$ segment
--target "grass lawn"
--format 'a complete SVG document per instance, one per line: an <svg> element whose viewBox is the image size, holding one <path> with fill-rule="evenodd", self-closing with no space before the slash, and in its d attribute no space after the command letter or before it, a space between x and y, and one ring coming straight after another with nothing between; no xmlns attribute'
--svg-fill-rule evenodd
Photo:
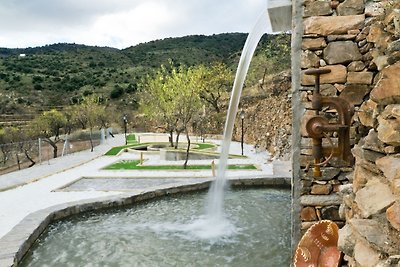
<svg viewBox="0 0 400 267"><path fill-rule="evenodd" d="M130 144L135 144L137 143L136 136L135 134L131 134L127 135L127 143Z"/></svg>
<svg viewBox="0 0 400 267"><path fill-rule="evenodd" d="M110 170L184 170L183 165L147 165L145 166L139 165L140 161L138 160L124 160L108 166L103 169ZM258 169L252 164L235 164L233 165L229 165L228 168L230 170L254 170ZM186 170L211 170L211 165L188 165Z"/></svg>
<svg viewBox="0 0 400 267"><path fill-rule="evenodd" d="M110 150L105 153L106 156L114 156L118 154L121 150L132 146L132 144L127 144L129 145L114 147L110 149Z"/></svg>
<svg viewBox="0 0 400 267"><path fill-rule="evenodd" d="M197 150L202 150L216 147L216 145L209 143L194 143L199 146L198 147L193 149Z"/></svg>
<svg viewBox="0 0 400 267"><path fill-rule="evenodd" d="M117 155L120 151L126 148L133 147L138 144L136 140L136 136L133 134L131 134L127 136L127 145L114 147L105 153L106 156L113 156ZM203 150L215 147L215 145L214 144L206 143L194 143L199 146L198 147L192 150ZM144 143L142 144L139 145L146 145L157 144L159 143Z"/></svg>

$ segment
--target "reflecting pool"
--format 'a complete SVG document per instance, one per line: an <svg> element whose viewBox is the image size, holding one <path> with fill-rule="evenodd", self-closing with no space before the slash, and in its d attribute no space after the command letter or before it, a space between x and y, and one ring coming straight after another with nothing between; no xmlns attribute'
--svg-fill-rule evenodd
<svg viewBox="0 0 400 267"><path fill-rule="evenodd" d="M171 196L131 206L129 208L86 213L53 223L37 242L23 262L21 266L184 266L290 266L290 190L263 188L257 189L229 190L225 196L225 219L217 222L207 222L203 217L206 192ZM212 227L205 231L201 224L211 223Z"/></svg>

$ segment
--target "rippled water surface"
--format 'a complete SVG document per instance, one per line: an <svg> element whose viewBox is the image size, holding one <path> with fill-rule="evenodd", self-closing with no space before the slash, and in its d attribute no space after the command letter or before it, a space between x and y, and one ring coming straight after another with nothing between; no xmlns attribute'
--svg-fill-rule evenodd
<svg viewBox="0 0 400 267"><path fill-rule="evenodd" d="M203 217L206 193L173 196L123 209L99 213L88 213L52 224L23 262L22 266L186 266L290 266L290 194L289 190L273 189L230 190L225 197L225 220L209 221Z"/></svg>

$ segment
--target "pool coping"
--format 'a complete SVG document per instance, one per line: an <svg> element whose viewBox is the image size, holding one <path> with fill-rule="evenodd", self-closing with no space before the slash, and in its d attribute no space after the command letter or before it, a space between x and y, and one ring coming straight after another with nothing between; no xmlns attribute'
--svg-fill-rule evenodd
<svg viewBox="0 0 400 267"><path fill-rule="evenodd" d="M167 185L154 187L138 192L124 192L118 195L76 201L52 206L32 213L28 215L5 235L0 240L0 267L11 267L18 266L19 264L39 237L46 229L50 223L74 215L85 212L99 210L114 208L131 205L143 201L162 197L168 195L198 191L207 189L213 179L208 178L189 184L174 186ZM230 185L234 187L244 187L259 186L291 188L291 177L286 177L268 176L270 177L236 178L229 179Z"/></svg>

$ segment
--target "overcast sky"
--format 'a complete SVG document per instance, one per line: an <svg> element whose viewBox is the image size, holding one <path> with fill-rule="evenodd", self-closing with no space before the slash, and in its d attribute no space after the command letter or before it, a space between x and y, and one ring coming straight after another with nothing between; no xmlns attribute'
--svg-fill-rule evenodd
<svg viewBox="0 0 400 267"><path fill-rule="evenodd" d="M144 42L169 37L177 37L196 34L203 34L207 35L230 32L249 32L262 12L266 7L266 0L0 0L0 47L19 48L38 46L61 42L124 48Z"/></svg>

